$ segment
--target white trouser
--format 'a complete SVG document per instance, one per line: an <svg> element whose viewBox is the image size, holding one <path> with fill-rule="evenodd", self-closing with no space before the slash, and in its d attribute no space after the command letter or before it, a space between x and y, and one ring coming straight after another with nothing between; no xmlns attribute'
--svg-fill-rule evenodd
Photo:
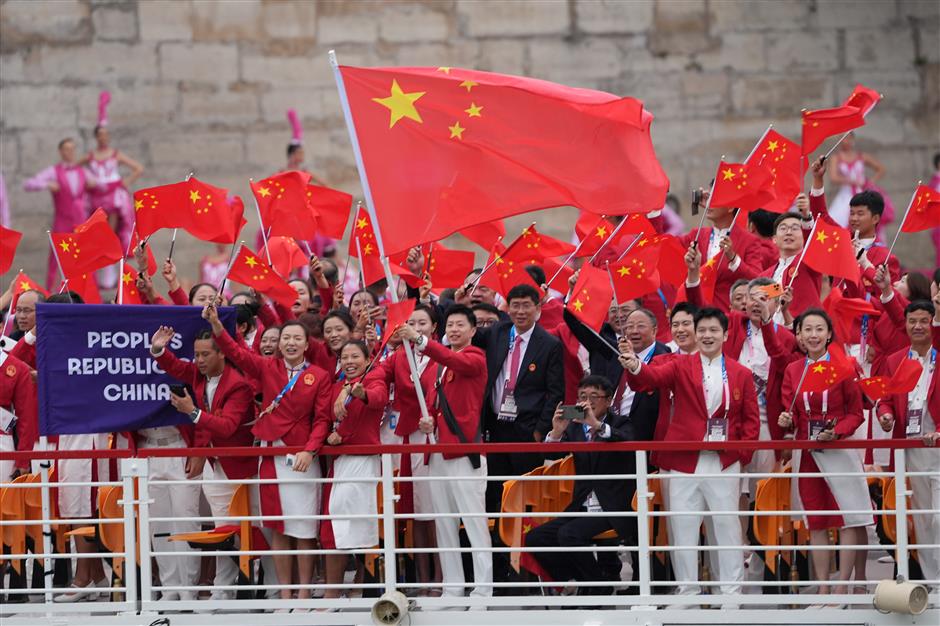
<svg viewBox="0 0 940 626"><path fill-rule="evenodd" d="M914 448L906 450L906 467L909 472L933 472L928 476L910 476L912 491L912 508L920 510L930 510L934 512L912 515L917 544L940 544L940 470L940 450L933 448ZM933 580L940 578L940 548L919 548L917 551L920 564L926 579Z"/></svg>
<svg viewBox="0 0 940 626"><path fill-rule="evenodd" d="M199 517L200 484L196 481L186 484L167 485L159 482L163 480L186 480L185 457L154 457L149 459L150 498L152 502L150 509L150 517ZM153 550L159 552L175 552L179 555L155 556L162 586L192 586L197 584L200 570L200 554L192 550L187 542L169 541L168 536L199 531L199 524L194 521L175 521L171 522L151 522ZM161 448L185 447L185 442L180 438L176 441L158 444L153 440L143 439L140 448ZM182 599L195 599L195 591L178 592ZM172 595L177 591L169 591L164 593Z"/></svg>
<svg viewBox="0 0 940 626"><path fill-rule="evenodd" d="M0 461L0 483L10 482L10 478L15 468L15 462L11 459L9 460L5 459ZM15 451L15 448L13 436L0 431L0 452L6 453Z"/></svg>
<svg viewBox="0 0 940 626"><path fill-rule="evenodd" d="M211 511L215 527L238 523L237 521L226 519L232 497L239 485L236 481L225 483L203 483L202 490ZM237 581L238 573L238 567L231 556L216 556L216 572L214 580L214 585L233 585ZM203 480L229 480L220 462L216 461L214 465L208 462L204 465ZM234 592L230 590L215 590L212 594L216 597L234 597Z"/></svg>
<svg viewBox="0 0 940 626"><path fill-rule="evenodd" d="M474 470L468 458L444 459L441 454L432 454L429 461L429 475L436 477L473 477L474 480L429 481L435 514L485 514L485 500L487 467L485 457L481 457L481 467ZM486 517L435 518L435 525L438 548L460 548L459 533L460 522L464 525L471 546L475 586L470 596L485 597L492 596L493 567L492 563L491 540ZM461 552L440 552L444 596L463 596L465 580Z"/></svg>
<svg viewBox="0 0 940 626"><path fill-rule="evenodd" d="M740 474L740 462L735 462L723 471L719 455L715 452L701 452L693 475L672 471L667 482L668 500L671 513L689 512L689 515L676 515L668 517L670 537L674 545L689 546L698 545L700 529L703 518L703 511L737 511L739 506L740 478L736 476L709 478L696 478L695 474ZM721 590L725 594L740 593L744 576L743 559L743 539L740 521L737 516L724 515L711 517L716 545L733 547L718 552L718 580L722 581ZM672 562L677 581L698 581L698 567L697 550L678 550L673 552ZM693 583L679 585L678 595L696 595L701 593L701 587ZM671 478L680 475L684 478Z"/></svg>

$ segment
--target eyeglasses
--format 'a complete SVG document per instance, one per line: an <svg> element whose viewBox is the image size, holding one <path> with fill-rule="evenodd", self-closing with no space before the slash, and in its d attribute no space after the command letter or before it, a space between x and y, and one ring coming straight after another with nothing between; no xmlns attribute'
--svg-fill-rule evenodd
<svg viewBox="0 0 940 626"><path fill-rule="evenodd" d="M608 398L607 394L598 394L578 394L577 398L580 401L595 401Z"/></svg>
<svg viewBox="0 0 940 626"><path fill-rule="evenodd" d="M484 328L489 327L496 324L495 323L499 320L495 319L481 319L477 321L477 328Z"/></svg>
<svg viewBox="0 0 940 626"><path fill-rule="evenodd" d="M536 305L530 301L526 300L522 301L517 300L509 304L509 311L529 311L535 309Z"/></svg>
<svg viewBox="0 0 940 626"><path fill-rule="evenodd" d="M793 232L793 233L801 231L802 229L801 225L797 224L792 224L790 225L781 225L775 230L779 234L783 234Z"/></svg>
<svg viewBox="0 0 940 626"><path fill-rule="evenodd" d="M35 308L28 308L18 307L14 310L15 314L24 314L26 315L31 314L35 312Z"/></svg>

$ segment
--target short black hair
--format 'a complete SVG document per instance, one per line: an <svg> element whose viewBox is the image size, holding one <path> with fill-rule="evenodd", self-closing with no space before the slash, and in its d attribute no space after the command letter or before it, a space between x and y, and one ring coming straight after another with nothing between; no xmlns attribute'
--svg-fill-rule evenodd
<svg viewBox="0 0 940 626"><path fill-rule="evenodd" d="M349 313L344 310L337 309L333 309L326 314L323 319L323 325L325 326L326 322L334 318L340 320L351 331L354 329L355 325Z"/></svg>
<svg viewBox="0 0 940 626"><path fill-rule="evenodd" d="M935 169L940 169L940 152L934 154L933 161L933 165Z"/></svg>
<svg viewBox="0 0 940 626"><path fill-rule="evenodd" d="M525 267L525 270L533 280L540 286L546 283L546 277L545 272L542 267L538 265L530 264Z"/></svg>
<svg viewBox="0 0 940 626"><path fill-rule="evenodd" d="M213 349L217 352L221 350L216 342L214 334L211 329L205 328L207 329L202 329L196 333L194 341L207 340L212 341Z"/></svg>
<svg viewBox="0 0 940 626"><path fill-rule="evenodd" d="M929 279L919 272L911 271L906 274L906 280L910 301L921 300L931 301L931 288Z"/></svg>
<svg viewBox="0 0 940 626"><path fill-rule="evenodd" d="M776 234L777 229L780 224L785 221L790 219L794 219L802 224L802 214L795 212L791 211L777 215L773 222L773 230L772 234Z"/></svg>
<svg viewBox="0 0 940 626"><path fill-rule="evenodd" d="M742 286L748 286L749 280L745 278L741 278L734 281L730 289L730 293L732 293L738 288Z"/></svg>
<svg viewBox="0 0 940 626"><path fill-rule="evenodd" d="M932 318L936 313L935 307L931 301L927 300L913 300L904 309L905 318L909 314L918 311L924 311L929 313Z"/></svg>
<svg viewBox="0 0 940 626"><path fill-rule="evenodd" d="M449 308L445 314L444 319L445 325L451 316L458 315L464 316L472 327L476 327L477 323L477 319L474 311L477 307L470 308L465 305L455 304Z"/></svg>
<svg viewBox="0 0 940 626"><path fill-rule="evenodd" d="M725 313L721 309L714 307L705 307L698 310L694 317L694 324L696 329L701 321L707 319L716 319L722 327L723 331L727 332L728 328L728 319Z"/></svg>
<svg viewBox="0 0 940 626"><path fill-rule="evenodd" d="M471 306L472 312L482 311L490 313L499 316L500 312L496 306L489 303L482 302L475 304Z"/></svg>
<svg viewBox="0 0 940 626"><path fill-rule="evenodd" d="M374 306L379 306L379 299L377 295L371 291L367 289L359 289L351 295L349 301L350 305L357 295L364 293L368 294Z"/></svg>
<svg viewBox="0 0 940 626"><path fill-rule="evenodd" d="M427 314L433 325L438 326L439 324L439 317L437 312L434 307L421 303L417 303L414 309L415 312L419 311L423 311Z"/></svg>
<svg viewBox="0 0 940 626"><path fill-rule="evenodd" d="M286 153L288 158L293 155L296 151L303 148L302 144L298 143L290 143L287 148Z"/></svg>
<svg viewBox="0 0 940 626"><path fill-rule="evenodd" d="M585 376L578 382L578 390L589 387L592 387L602 389L607 397L611 397L613 393L613 387L610 382L605 376L593 374Z"/></svg>
<svg viewBox="0 0 940 626"><path fill-rule="evenodd" d="M254 324L256 313L251 306L244 304L238 304L234 306L236 313L236 321L237 325L246 324L250 327Z"/></svg>
<svg viewBox="0 0 940 626"><path fill-rule="evenodd" d="M533 285L523 283L522 284L518 284L511 288L507 294L506 299L508 303L515 299L530 299L534 304L538 305L541 300L541 296L538 290Z"/></svg>
<svg viewBox="0 0 940 626"><path fill-rule="evenodd" d="M854 195L850 200L849 207L863 206L867 207L870 212L874 215L882 216L884 209L884 200L881 194L876 191L870 190L864 190Z"/></svg>
<svg viewBox="0 0 940 626"><path fill-rule="evenodd" d="M339 274L337 265L332 260L325 258L319 258L324 277L331 285L335 285L338 280Z"/></svg>
<svg viewBox="0 0 940 626"><path fill-rule="evenodd" d="M188 293L188 300L191 305L196 294L201 287L210 287L218 295L218 289L216 286L209 283L203 283L198 283L193 286Z"/></svg>
<svg viewBox="0 0 940 626"><path fill-rule="evenodd" d="M60 149L67 143L72 142L70 143L75 143L73 138L69 137L64 137L58 144L58 149Z"/></svg>
<svg viewBox="0 0 940 626"><path fill-rule="evenodd" d="M38 296L37 302L43 302L53 304L59 303L62 304L85 304L84 300L77 292L69 290L64 292L54 294L46 298L42 293L37 292Z"/></svg>
<svg viewBox="0 0 940 626"><path fill-rule="evenodd" d="M308 327L303 323L299 320L294 319L284 322L280 327L282 331L288 327L295 326L303 329L306 338L309 339L310 335L310 331Z"/></svg>
<svg viewBox="0 0 940 626"><path fill-rule="evenodd" d="M356 347L360 349L365 358L368 359L370 355L370 352L366 344L363 340L354 339L350 339L343 344L340 349L340 354L347 347L351 345Z"/></svg>
<svg viewBox="0 0 940 626"><path fill-rule="evenodd" d="M677 313L685 312L694 318L698 311L698 307L693 303L685 301L680 301L672 309L670 316L670 323Z"/></svg>
<svg viewBox="0 0 940 626"><path fill-rule="evenodd" d="M769 238L773 236L774 232L774 226L777 214L768 210L759 208L752 211L748 214L748 221L753 224L756 231L762 238Z"/></svg>

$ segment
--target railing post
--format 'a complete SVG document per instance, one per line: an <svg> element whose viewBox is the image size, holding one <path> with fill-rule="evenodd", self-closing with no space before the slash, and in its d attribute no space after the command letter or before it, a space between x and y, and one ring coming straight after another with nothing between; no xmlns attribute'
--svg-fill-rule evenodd
<svg viewBox="0 0 940 626"><path fill-rule="evenodd" d="M137 504L137 535L138 539L135 543L139 549L140 571L140 609L144 610L143 604L153 602L152 591L152 577L151 550L149 520L149 505L151 501L149 494L149 460L145 458L132 458L124 460L126 470L125 475L131 477L129 491L124 492L125 502L129 499L132 505ZM134 488L134 477L137 481L137 490L135 495Z"/></svg>
<svg viewBox="0 0 940 626"><path fill-rule="evenodd" d="M137 551L138 539L136 531L135 499L134 494L134 480L138 475L138 467L142 460L129 458L121 460L120 468L122 484L124 547L125 547L123 584L125 588L125 597L124 601L130 611L135 612L139 610L139 601L137 585Z"/></svg>
<svg viewBox="0 0 940 626"><path fill-rule="evenodd" d="M652 495L649 490L647 461L646 452L642 450L636 450L636 457L637 521L638 536L639 592L641 596L651 596L650 571L650 553L649 516L649 500Z"/></svg>
<svg viewBox="0 0 940 626"><path fill-rule="evenodd" d="M386 594L395 591L397 584L397 560L396 549L395 504L394 478L392 456L384 452L381 456L381 477L383 504L382 518L383 522L383 545L385 590Z"/></svg>
<svg viewBox="0 0 940 626"><path fill-rule="evenodd" d="M896 531L896 552L897 574L905 579L909 579L909 563L907 498L909 494L906 481L906 449L898 448L894 451L895 457L895 509Z"/></svg>
<svg viewBox="0 0 940 626"><path fill-rule="evenodd" d="M39 461L40 471L40 478L42 485L40 489L42 522L43 552L47 555L52 554L53 550L51 519L51 505L49 484L49 469L52 463L47 457ZM46 603L52 603L52 585L55 568L54 561L50 556L45 556L42 564L43 572L43 578L44 598ZM49 449L47 436L42 436L39 441L40 449L44 452Z"/></svg>

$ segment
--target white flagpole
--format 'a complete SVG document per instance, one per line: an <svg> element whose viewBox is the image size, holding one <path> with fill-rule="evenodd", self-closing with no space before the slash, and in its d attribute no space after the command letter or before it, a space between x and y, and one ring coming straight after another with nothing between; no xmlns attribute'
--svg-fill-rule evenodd
<svg viewBox="0 0 940 626"><path fill-rule="evenodd" d="M901 221L898 226L898 229L891 245L888 250L888 254L886 258L890 258L894 248L900 236L901 230L905 223L913 204L915 198L916 198L918 190L922 183L922 180L919 180L907 208Z"/></svg>
<svg viewBox="0 0 940 626"><path fill-rule="evenodd" d="M605 268L609 278L612 291L612 296L614 305L619 308L619 303L617 298L616 289L610 268L610 264L609 261L605 263Z"/></svg>
<svg viewBox="0 0 940 626"><path fill-rule="evenodd" d="M644 235L645 233L641 231L628 246L618 257L615 261L615 263L621 261L626 254L628 254Z"/></svg>
<svg viewBox="0 0 940 626"><path fill-rule="evenodd" d="M695 239L693 239L692 244L697 248L698 238L701 233L707 213L710 207L714 191L718 176L720 173L720 165L716 172L712 182L708 198L705 206L702 211L702 217L696 232ZM720 162L724 161L726 155L721 155Z"/></svg>
<svg viewBox="0 0 940 626"><path fill-rule="evenodd" d="M590 235L588 235L581 239L580 239L574 250L570 253L552 277L547 281L546 285L551 285L561 272L563 269L580 250ZM601 217L602 221L605 218Z"/></svg>
<svg viewBox="0 0 940 626"><path fill-rule="evenodd" d="M253 189L252 187L252 194L256 211L259 221L259 225L268 263L273 269L274 267L268 247L268 237L266 233L259 205ZM253 181L254 180L250 179L250 186Z"/></svg>
<svg viewBox="0 0 940 626"><path fill-rule="evenodd" d="M225 273L219 284L218 293L222 294L227 279L239 251L244 244L242 240L239 244L233 243L232 251L230 257Z"/></svg>
<svg viewBox="0 0 940 626"><path fill-rule="evenodd" d="M588 262L590 265L595 260L598 255L607 245L609 243L614 240L616 236L622 228L626 224L629 214L622 216L623 218L608 238L603 241L601 245L598 249L592 256Z"/></svg>
<svg viewBox="0 0 940 626"><path fill-rule="evenodd" d="M117 302L119 305L123 304L124 284L124 272L125 260L123 255L119 263L119 273L118 294Z"/></svg>
<svg viewBox="0 0 940 626"><path fill-rule="evenodd" d="M747 157L744 161L745 165L749 161L756 152L766 137L773 128L773 124L771 123L764 132Z"/></svg>
<svg viewBox="0 0 940 626"><path fill-rule="evenodd" d="M813 221L813 224L805 242L803 249L794 268L790 283L792 285L798 273L799 268L808 249L811 243L817 226L819 222L818 218Z"/></svg>
<svg viewBox="0 0 940 626"><path fill-rule="evenodd" d="M379 254L381 258L388 285L393 285L394 282L388 259L385 253L380 224L378 220L371 191L362 156L354 121L351 112L343 78L339 67L335 51L329 50L329 59L337 85L341 105L345 119L362 187L366 208L371 220ZM423 390L421 384L413 351L410 342L402 341L405 350L421 413L423 419L430 419ZM392 289L391 294L392 302L398 302L398 293ZM396 577L393 571L386 573L386 579L394 581ZM394 563L387 563L386 568L394 568ZM392 582L391 587L388 591L394 590ZM360 255L360 266L362 260Z"/></svg>

